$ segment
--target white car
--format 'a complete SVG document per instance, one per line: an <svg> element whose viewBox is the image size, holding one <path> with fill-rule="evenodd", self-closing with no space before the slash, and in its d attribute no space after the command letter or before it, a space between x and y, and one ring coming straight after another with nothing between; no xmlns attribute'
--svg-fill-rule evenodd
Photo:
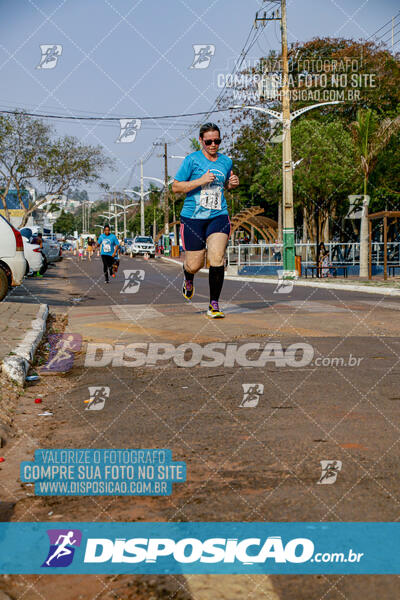
<svg viewBox="0 0 400 600"><path fill-rule="evenodd" d="M45 259L46 268L47 268L47 264L56 262L62 259L61 247L59 243L50 238L46 238L42 237L42 247L41 251ZM20 231L23 236L30 242L36 243L37 233L33 235L32 229L28 228L22 228Z"/></svg>
<svg viewBox="0 0 400 600"><path fill-rule="evenodd" d="M134 255L145 254L149 254L153 259L155 256L156 248L152 237L148 236L136 236L133 241L131 245L130 250Z"/></svg>
<svg viewBox="0 0 400 600"><path fill-rule="evenodd" d="M22 236L24 247L24 251L25 257L28 263L29 270L29 274L40 273L42 276L47 269L47 262L44 257L38 244L32 244L23 236Z"/></svg>
<svg viewBox="0 0 400 600"><path fill-rule="evenodd" d="M27 262L24 253L24 248L23 239L19 231L12 226L4 217L0 215L0 300L3 300L11 287L17 286L21 285L27 269Z"/></svg>

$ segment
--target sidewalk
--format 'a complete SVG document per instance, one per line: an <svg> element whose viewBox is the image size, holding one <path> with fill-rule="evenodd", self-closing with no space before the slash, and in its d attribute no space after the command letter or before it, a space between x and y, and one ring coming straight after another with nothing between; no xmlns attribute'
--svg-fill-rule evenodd
<svg viewBox="0 0 400 600"><path fill-rule="evenodd" d="M26 374L29 367L29 363L32 359L45 329L48 312L48 305L10 302L5 301L0 304L0 334L1 338L0 349L0 361L2 364L2 370L8 377L21 385L24 384Z"/></svg>
<svg viewBox="0 0 400 600"><path fill-rule="evenodd" d="M0 361L3 361L4 357L14 350L22 340L27 332L31 327L32 320L36 318L39 307L37 304L33 304L10 302L5 301L0 304L0 335L1 339L0 348Z"/></svg>

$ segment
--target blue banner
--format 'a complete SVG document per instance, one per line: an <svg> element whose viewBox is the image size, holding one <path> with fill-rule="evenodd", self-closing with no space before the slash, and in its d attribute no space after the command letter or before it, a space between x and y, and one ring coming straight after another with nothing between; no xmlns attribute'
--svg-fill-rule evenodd
<svg viewBox="0 0 400 600"><path fill-rule="evenodd" d="M268 574L400 574L400 523L346 523L340 522L314 523L86 523L0 523L0 574L7 574Z"/></svg>
<svg viewBox="0 0 400 600"><path fill-rule="evenodd" d="M172 494L172 484L186 481L186 464L182 461L173 461L171 451L166 449L37 449L35 453L35 460L21 462L20 477L22 482L35 482L35 495L48 496L130 496L139 495L155 496Z"/></svg>

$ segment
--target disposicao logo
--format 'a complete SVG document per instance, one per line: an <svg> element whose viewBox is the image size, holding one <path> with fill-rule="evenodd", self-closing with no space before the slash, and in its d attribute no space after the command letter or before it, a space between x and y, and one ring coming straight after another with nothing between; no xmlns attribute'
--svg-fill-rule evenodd
<svg viewBox="0 0 400 600"><path fill-rule="evenodd" d="M272 559L277 563L305 563L314 555L314 545L312 541L306 538L297 538L289 541L285 546L280 536L270 536L264 541L260 538L249 538L241 540L230 538L211 538L204 541L196 538L184 538L177 541L169 538L120 538L115 540L104 538L91 538L87 540L84 563L104 563L110 561L114 563L156 563L159 558L169 558L178 563L185 564L197 562L204 563L233 563L237 561L246 564L265 563L267 559ZM253 551L248 555L248 550L252 547Z"/></svg>
<svg viewBox="0 0 400 600"><path fill-rule="evenodd" d="M80 530L56 529L47 531L50 543L50 547L47 557L41 566L44 567L56 568L69 566L72 562L74 557L75 548L80 546L82 537L82 533Z"/></svg>

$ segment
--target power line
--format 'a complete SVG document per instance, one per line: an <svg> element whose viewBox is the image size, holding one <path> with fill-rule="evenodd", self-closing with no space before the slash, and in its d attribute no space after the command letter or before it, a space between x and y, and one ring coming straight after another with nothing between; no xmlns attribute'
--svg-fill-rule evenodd
<svg viewBox="0 0 400 600"><path fill-rule="evenodd" d="M400 10L394 17L390 17L392 18L386 23L382 26L375 32L369 37L365 40L367 41L374 37L376 37L377 32L378 33L389 24L391 25L392 23L393 18L397 18L400 14ZM381 37L380 35L379 37Z"/></svg>
<svg viewBox="0 0 400 600"><path fill-rule="evenodd" d="M34 113L22 111L24 115L37 118L58 119L81 121L96 121L111 122L120 121L120 119L145 120L158 120L182 118L183 117L204 115L216 112L221 112L231 110L231 108L227 108L223 109L217 109L206 111L200 111L191 113L187 113L170 115L148 116L140 117L141 116L107 117L79 116L46 114ZM0 109L0 113L11 114L21 114L19 111L5 110Z"/></svg>
<svg viewBox="0 0 400 600"><path fill-rule="evenodd" d="M399 33L400 21L392 30L388 32L389 35L385 38L387 39L381 39L380 41L385 44L391 44L392 39Z"/></svg>
<svg viewBox="0 0 400 600"><path fill-rule="evenodd" d="M392 32L395 28L394 25L394 21L393 23L388 30L383 33L382 35L377 37L376 39L379 41L383 41L383 38L387 37L385 36L390 36L386 39L390 39L391 37ZM397 28L400 24L400 20L397 24L396 22L396 26Z"/></svg>

